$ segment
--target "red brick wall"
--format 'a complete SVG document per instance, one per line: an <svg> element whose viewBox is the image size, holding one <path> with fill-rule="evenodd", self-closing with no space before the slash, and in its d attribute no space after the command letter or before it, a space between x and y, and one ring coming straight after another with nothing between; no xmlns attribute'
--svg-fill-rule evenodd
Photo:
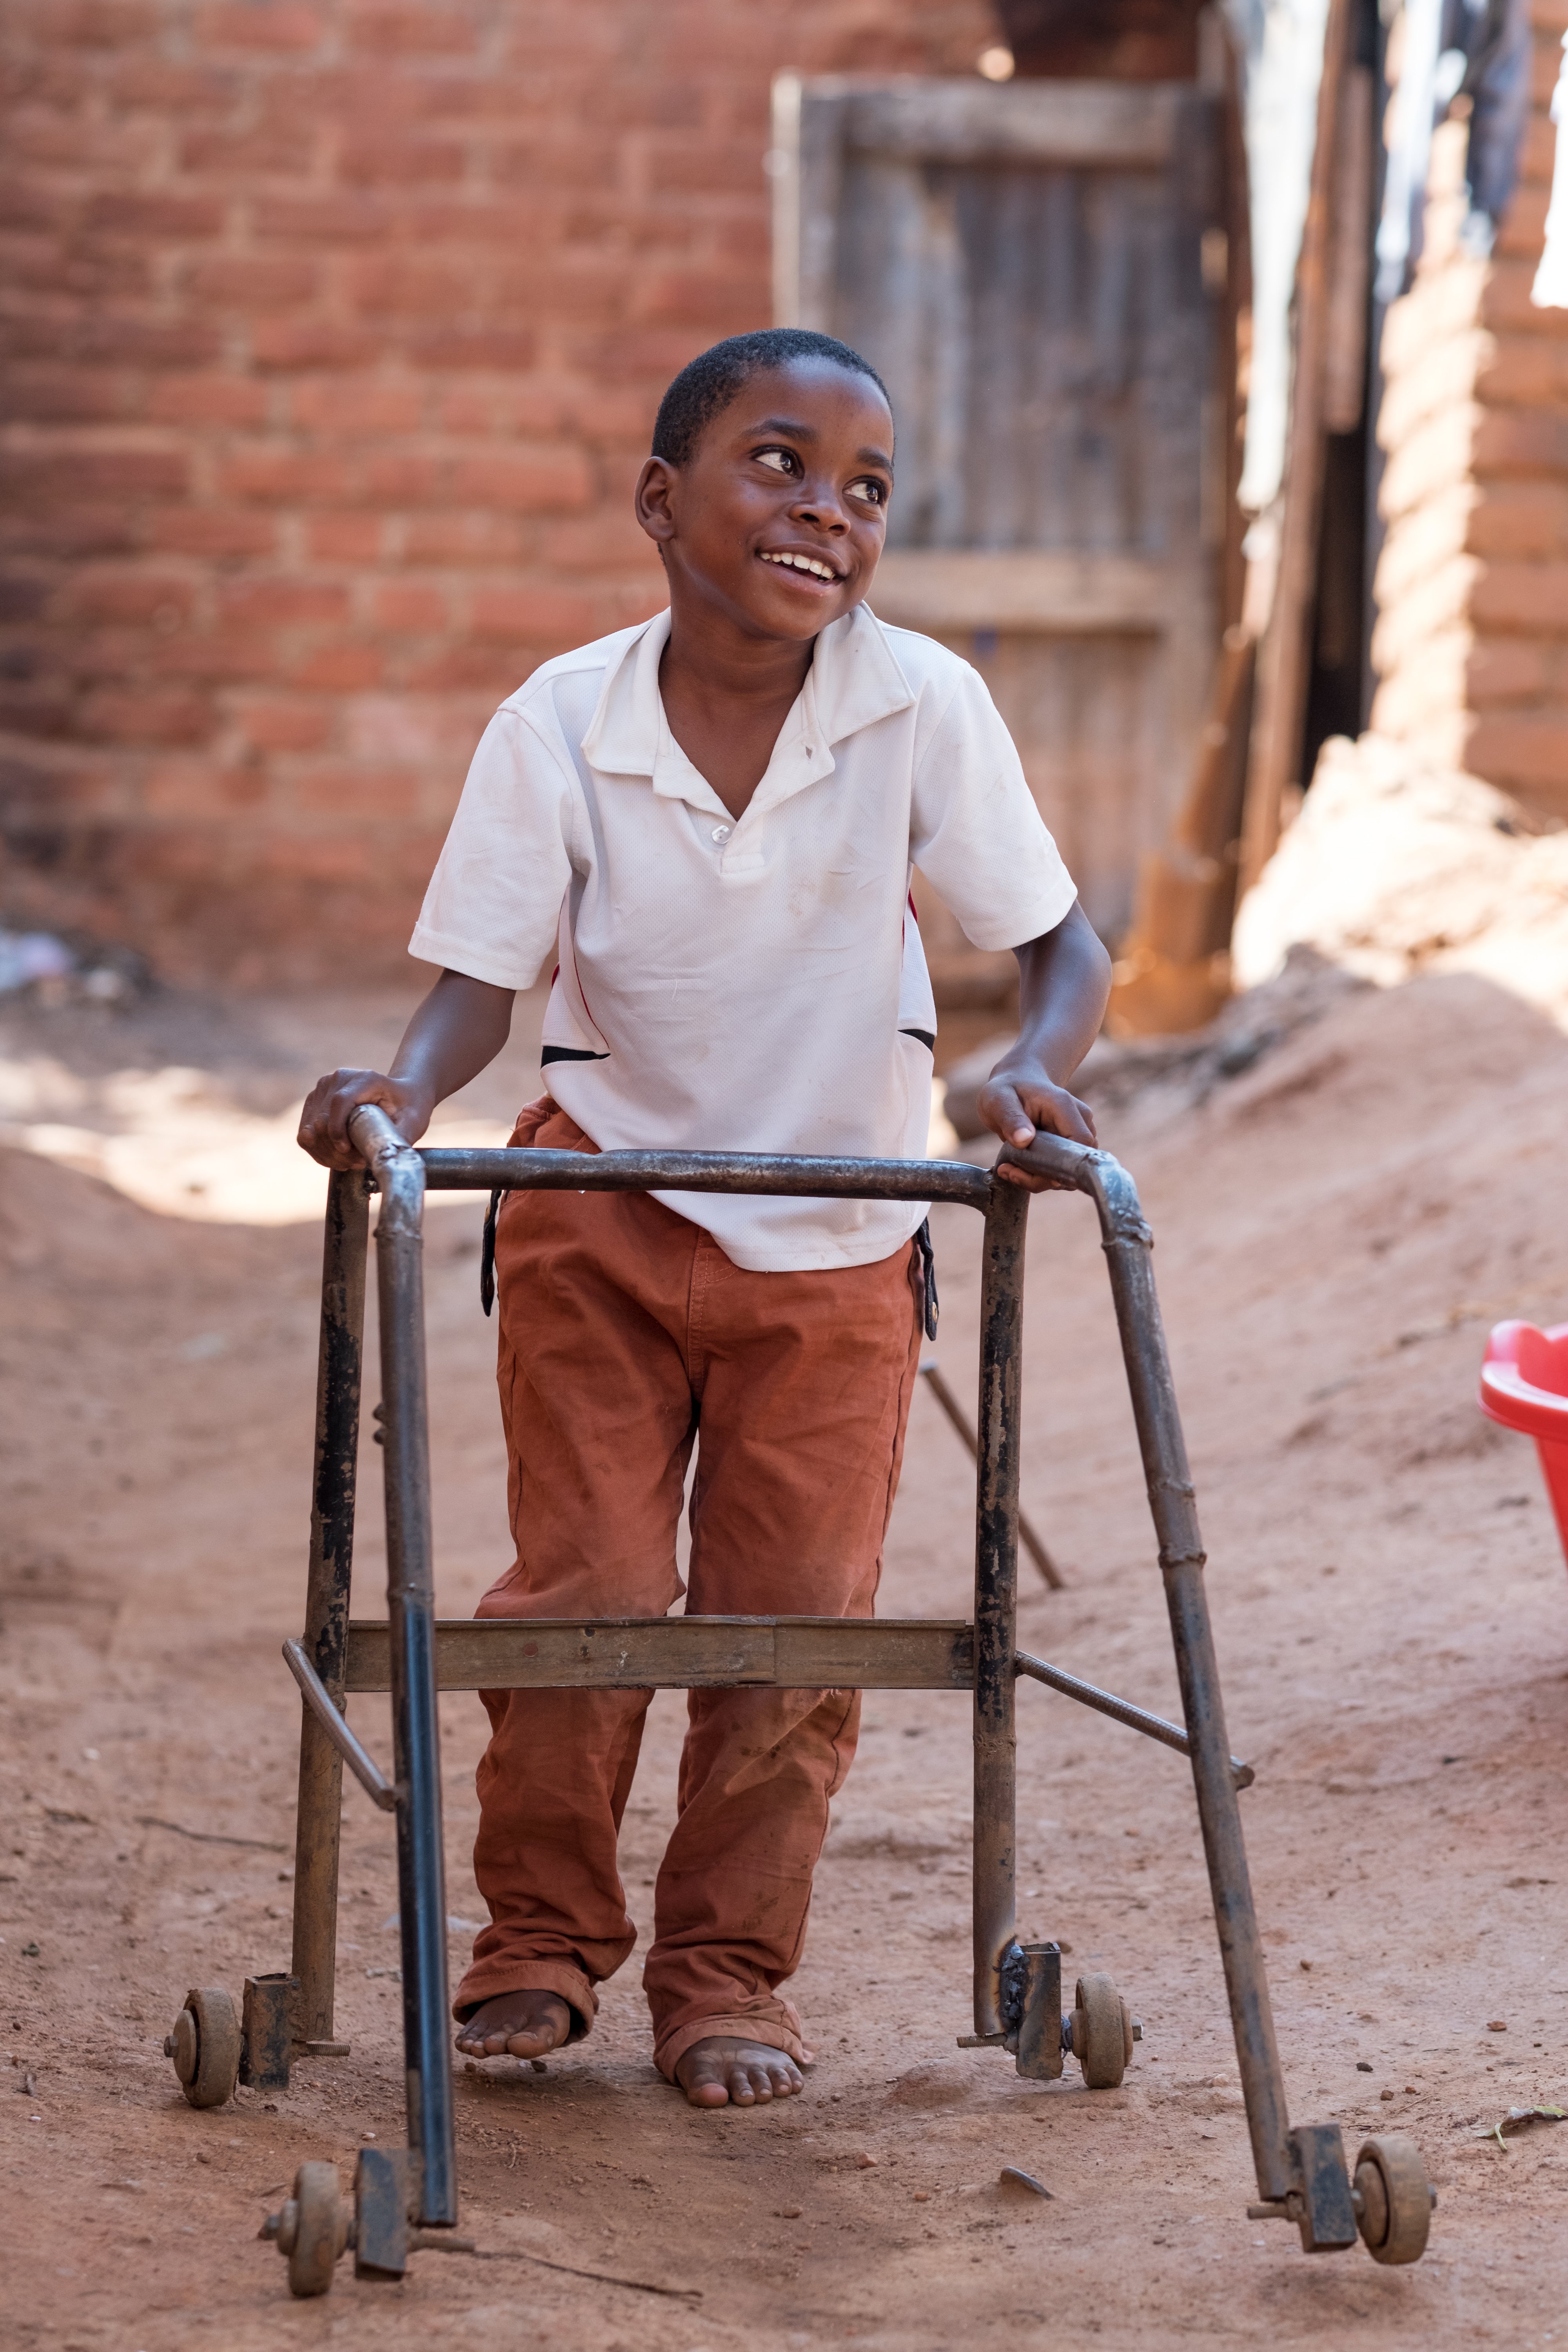
<svg viewBox="0 0 1568 2352"><path fill-rule="evenodd" d="M1532 116L1526 133L1521 184L1489 262L1468 259L1457 249L1466 145L1461 124L1444 125L1435 142L1426 252L1412 288L1389 311L1383 347L1386 381L1378 436L1389 455L1381 499L1389 528L1375 582L1379 614L1372 648L1381 681L1371 716L1374 730L1410 742L1439 767L1463 770L1568 817L1568 310L1535 310L1529 297L1542 249L1556 140L1548 112L1568 19L1568 0L1531 0L1535 43Z"/></svg>
<svg viewBox="0 0 1568 2352"><path fill-rule="evenodd" d="M696 349L768 318L767 106L775 69L966 72L995 30L986 0L7 0L0 18L5 112L0 202L0 919L79 921L146 948L165 971L300 976L386 964L399 953L473 744L493 706L544 656L656 609L659 577L627 504L662 385Z"/></svg>

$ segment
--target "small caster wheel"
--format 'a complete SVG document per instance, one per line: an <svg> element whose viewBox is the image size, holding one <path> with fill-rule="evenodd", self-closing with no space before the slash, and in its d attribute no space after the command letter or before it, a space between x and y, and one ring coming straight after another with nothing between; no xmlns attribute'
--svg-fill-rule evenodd
<svg viewBox="0 0 1568 2352"><path fill-rule="evenodd" d="M174 2029L163 2043L165 2055L171 2058L187 2102L198 2110L221 2105L233 2097L238 2075L242 2045L240 2021L230 1995L220 1987L190 1990Z"/></svg>
<svg viewBox="0 0 1568 2352"><path fill-rule="evenodd" d="M1354 2201L1360 2234L1373 2260L1384 2264L1407 2264L1418 2260L1426 2247L1435 2193L1429 2186L1420 2152L1410 2138L1396 2134L1371 2137L1360 2149L1353 2176Z"/></svg>
<svg viewBox="0 0 1568 2352"><path fill-rule="evenodd" d="M298 2168L292 2193L277 2218L276 2243L287 2259L289 2291L297 2299L324 2295L331 2289L335 2265L349 2242L349 2210L341 2199L339 2177L335 2164L311 2160Z"/></svg>
<svg viewBox="0 0 1568 2352"><path fill-rule="evenodd" d="M1071 2048L1081 2063L1086 2087L1105 2088L1120 2086L1131 2058L1133 2035L1131 2016L1109 1974L1096 1973L1077 1981L1075 2007L1071 2014Z"/></svg>

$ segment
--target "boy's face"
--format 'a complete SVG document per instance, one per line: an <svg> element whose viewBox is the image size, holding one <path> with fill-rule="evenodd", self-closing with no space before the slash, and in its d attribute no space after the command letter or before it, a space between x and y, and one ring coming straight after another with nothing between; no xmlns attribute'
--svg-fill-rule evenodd
<svg viewBox="0 0 1568 2352"><path fill-rule="evenodd" d="M725 613L750 635L806 642L867 594L883 543L892 480L893 431L889 407L871 380L825 361L805 360L755 374L707 427L686 465L678 468L655 457L646 461L637 489L637 520L659 546L668 573L673 606L692 598Z"/></svg>

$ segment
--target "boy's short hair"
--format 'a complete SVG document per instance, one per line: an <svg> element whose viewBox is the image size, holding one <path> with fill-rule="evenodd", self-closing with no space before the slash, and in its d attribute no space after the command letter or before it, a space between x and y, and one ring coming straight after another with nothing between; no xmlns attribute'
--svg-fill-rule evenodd
<svg viewBox="0 0 1568 2352"><path fill-rule="evenodd" d="M798 359L819 359L874 382L891 411L890 395L877 371L856 350L827 334L798 328L773 328L729 337L692 359L672 381L662 398L654 428L651 454L678 467L687 464L708 425L729 405L752 375Z"/></svg>

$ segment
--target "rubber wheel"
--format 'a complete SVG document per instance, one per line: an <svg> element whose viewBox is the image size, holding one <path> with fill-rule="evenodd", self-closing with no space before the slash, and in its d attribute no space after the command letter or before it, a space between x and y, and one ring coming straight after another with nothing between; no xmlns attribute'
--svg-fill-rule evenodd
<svg viewBox="0 0 1568 2352"><path fill-rule="evenodd" d="M220 1987L189 1990L184 2005L165 2044L188 2104L200 2110L222 2105L233 2096L237 2081L242 2044L240 2020L231 1996Z"/></svg>
<svg viewBox="0 0 1568 2352"><path fill-rule="evenodd" d="M1082 2066L1086 2087L1107 2088L1121 2085L1131 2053L1131 2018L1110 1975L1097 1973L1078 1980L1072 2022L1072 2047Z"/></svg>
<svg viewBox="0 0 1568 2352"><path fill-rule="evenodd" d="M297 2169L292 2195L291 2242L287 2248L289 2290L297 2299L321 2296L330 2290L337 2260L346 2245L348 2214L341 2200L339 2175L335 2164L310 2160Z"/></svg>
<svg viewBox="0 0 1568 2352"><path fill-rule="evenodd" d="M1352 2179L1359 2201L1358 2229L1373 2260L1384 2264L1406 2264L1418 2261L1427 2245L1433 2199L1421 2155L1413 2141L1404 2136L1391 2135L1370 2138L1360 2150Z"/></svg>

